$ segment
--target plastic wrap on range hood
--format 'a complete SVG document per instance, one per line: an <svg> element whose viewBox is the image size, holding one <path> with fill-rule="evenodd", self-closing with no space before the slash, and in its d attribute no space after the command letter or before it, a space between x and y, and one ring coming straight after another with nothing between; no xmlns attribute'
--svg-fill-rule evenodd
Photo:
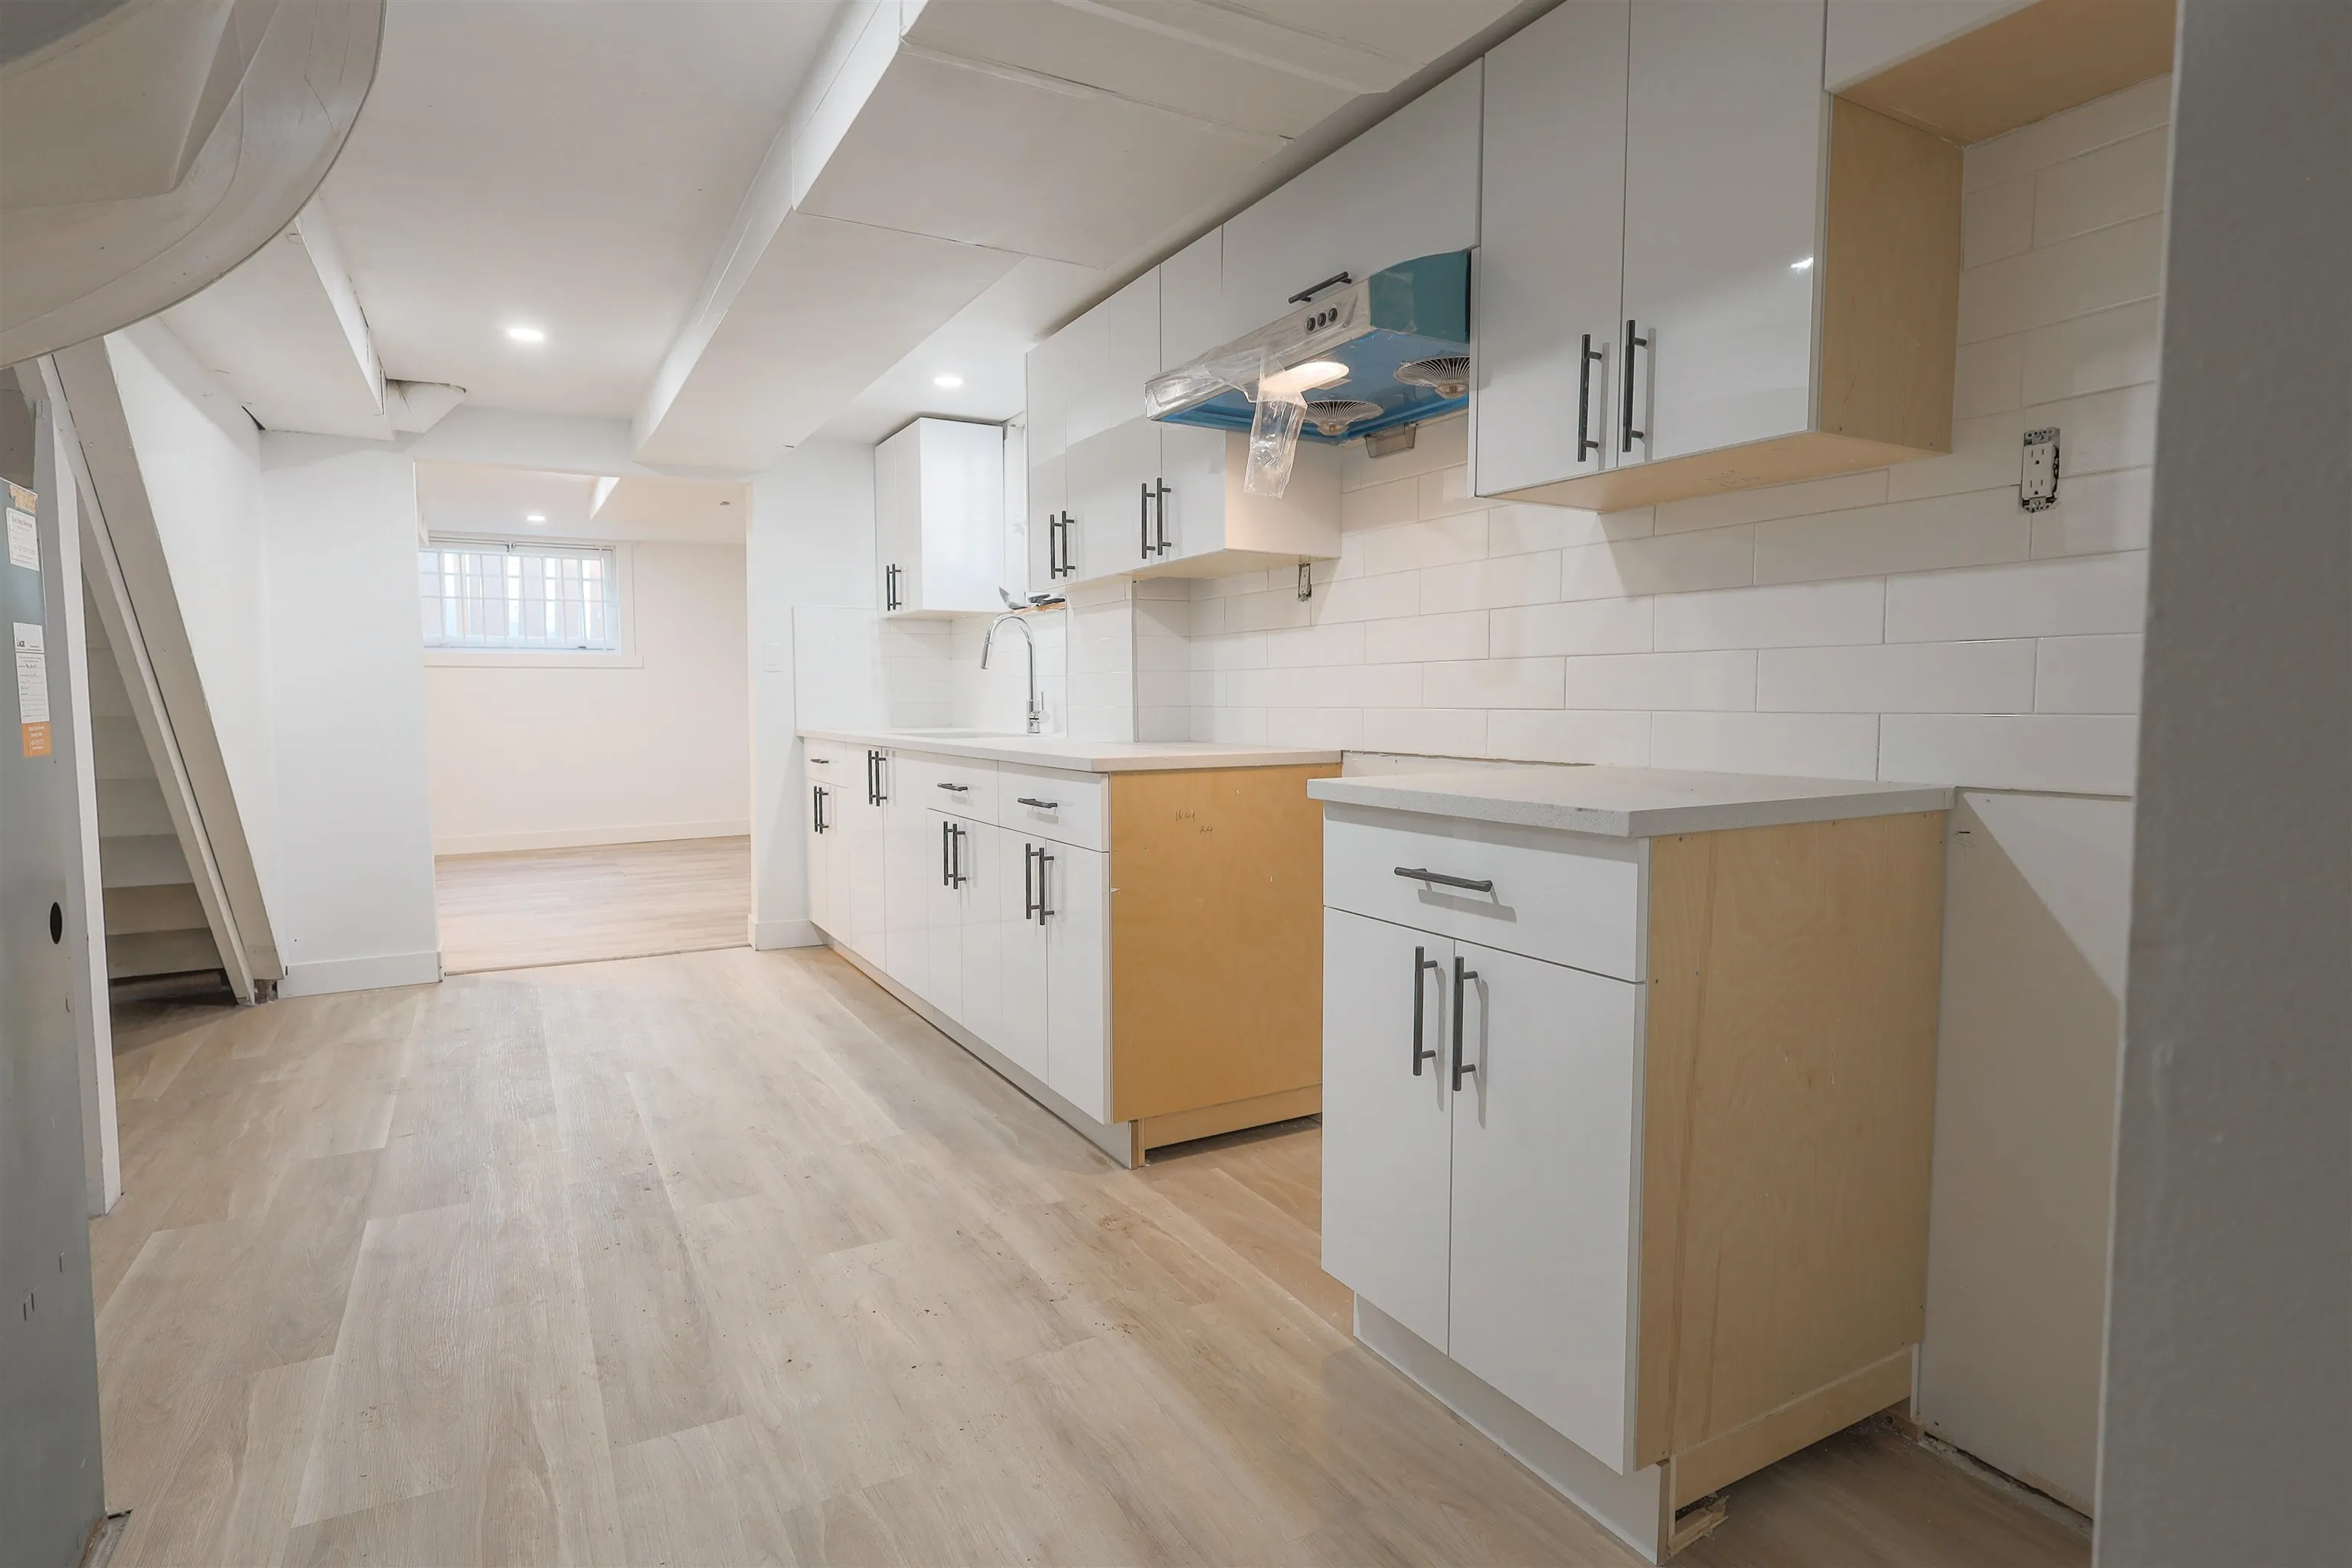
<svg viewBox="0 0 2352 1568"><path fill-rule="evenodd" d="M1399 264L1331 292L1270 324L1150 380L1145 386L1146 412L1155 420L1246 432L1253 426L1253 395L1260 375L1316 361L1331 360L1347 367L1346 378L1318 385L1306 395L1309 410L1320 401L1357 401L1376 405L1380 413L1352 421L1340 433L1326 435L1309 420L1300 434L1305 438L1334 443L1465 408L1466 394L1446 397L1438 387L1400 381L1399 367L1423 360L1466 355L1469 349L1469 257L1466 251L1437 254Z"/></svg>

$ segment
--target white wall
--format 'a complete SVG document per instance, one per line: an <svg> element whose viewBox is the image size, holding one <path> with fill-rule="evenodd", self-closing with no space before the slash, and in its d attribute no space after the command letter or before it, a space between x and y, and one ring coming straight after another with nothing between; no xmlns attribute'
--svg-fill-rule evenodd
<svg viewBox="0 0 2352 1568"><path fill-rule="evenodd" d="M763 948L812 944L819 940L809 920L805 868L803 764L796 727L793 611L800 605L873 606L874 548L873 458L870 447L813 441L788 452L774 468L754 478L747 556L752 673L753 945Z"/></svg>
<svg viewBox="0 0 2352 1568"><path fill-rule="evenodd" d="M434 848L445 854L748 834L751 728L745 553L740 545L636 543L627 545L625 595L632 647L627 659L565 667L546 656L435 655L425 672Z"/></svg>
<svg viewBox="0 0 2352 1568"><path fill-rule="evenodd" d="M168 328L152 321L109 336L106 347L215 735L266 902L274 907L278 889L275 743L268 674L272 661L266 602L267 569L259 433L222 379L205 370Z"/></svg>
<svg viewBox="0 0 2352 1568"><path fill-rule="evenodd" d="M336 438L269 433L261 439L268 567L267 608L275 647L268 689L277 731L279 885L274 910L288 971L280 992L292 994L435 981L439 973L425 753L426 706L416 594L417 519L412 459L398 449Z"/></svg>

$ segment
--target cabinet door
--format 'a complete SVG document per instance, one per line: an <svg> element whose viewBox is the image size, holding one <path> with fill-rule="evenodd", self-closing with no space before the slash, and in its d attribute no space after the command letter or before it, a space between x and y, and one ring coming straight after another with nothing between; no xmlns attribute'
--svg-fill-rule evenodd
<svg viewBox="0 0 2352 1568"><path fill-rule="evenodd" d="M962 1002L962 914L957 880L959 854L958 821L945 813L929 809L922 814L927 820L927 838L935 846L932 872L925 890L923 984L919 994L950 1017L965 1023Z"/></svg>
<svg viewBox="0 0 2352 1568"><path fill-rule="evenodd" d="M856 782L835 790L829 804L839 804L842 838L833 850L845 868L847 943L852 950L873 964L885 965L887 895L883 811L869 796L867 782L876 775L867 770ZM850 755L862 769L873 769L870 752Z"/></svg>
<svg viewBox="0 0 2352 1568"><path fill-rule="evenodd" d="M1165 370L1192 360L1226 341L1222 331L1222 229L1213 230L1164 262L1160 268L1160 369Z"/></svg>
<svg viewBox="0 0 2352 1568"><path fill-rule="evenodd" d="M1630 33L1623 313L1647 344L1633 351L1637 437L1621 462L1671 458L1779 437L1811 426L1816 253L1828 100L1821 87L1823 0L1633 0Z"/></svg>
<svg viewBox="0 0 2352 1568"><path fill-rule="evenodd" d="M844 824L849 809L848 794L839 783L824 785L825 822L824 868L825 882L824 903L829 920L821 923L828 935L838 941L845 940L851 926L854 900L855 845Z"/></svg>
<svg viewBox="0 0 2352 1568"><path fill-rule="evenodd" d="M1048 1039L1047 928L1034 918L1034 906L1037 851L1053 847L1043 841L1007 831L1001 833L995 904L1000 942L1001 978L1000 1021L995 1034L985 1036L991 1044L1041 1081L1050 1082Z"/></svg>
<svg viewBox="0 0 2352 1568"><path fill-rule="evenodd" d="M1455 948L1463 972L1464 1065L1472 1069L1453 1101L1450 1356L1595 1457L1623 1471L1631 1461L1631 1421L1637 985L1465 942Z"/></svg>
<svg viewBox="0 0 2352 1568"><path fill-rule="evenodd" d="M1066 368L1067 346L1058 333L1030 350L1025 360L1025 406L1028 432L1028 457L1033 465L1061 456L1066 449L1070 390Z"/></svg>
<svg viewBox="0 0 2352 1568"><path fill-rule="evenodd" d="M1094 436L1072 448L1068 460L1076 572L1064 582L1094 580L1135 571L1158 558L1145 551L1146 542L1154 542L1148 494L1160 478L1160 426L1139 417Z"/></svg>
<svg viewBox="0 0 2352 1568"><path fill-rule="evenodd" d="M875 604L887 615L920 608L923 494L919 422L908 426L875 448L877 581Z"/></svg>
<svg viewBox="0 0 2352 1568"><path fill-rule="evenodd" d="M1104 853L1059 844L1045 844L1040 864L1045 900L1048 1084L1086 1114L1108 1121L1108 942Z"/></svg>
<svg viewBox="0 0 2352 1568"><path fill-rule="evenodd" d="M1067 551L1061 520L1069 504L1066 474L1068 458L1064 453L1041 459L1033 457L1029 468L1028 504L1029 584L1031 592L1058 591L1069 574L1063 570Z"/></svg>
<svg viewBox="0 0 2352 1568"><path fill-rule="evenodd" d="M1611 394L1620 328L1629 5L1625 0L1570 0L1497 47L1486 58L1480 241L1475 284L1476 359L1473 393L1474 480L1478 494L1497 494L1601 470L1614 451Z"/></svg>
<svg viewBox="0 0 2352 1568"><path fill-rule="evenodd" d="M1108 403L1102 393L1108 372L1109 303L1107 300L1065 327L1053 340L1066 390L1066 442L1070 447L1108 427Z"/></svg>
<svg viewBox="0 0 2352 1568"><path fill-rule="evenodd" d="M1158 559L1177 560L1213 553L1226 547L1227 432L1174 424L1160 426L1160 484L1167 488L1155 505L1154 539L1164 536L1169 547ZM1311 455L1312 445L1301 444L1300 457Z"/></svg>
<svg viewBox="0 0 2352 1568"><path fill-rule="evenodd" d="M1223 233L1221 342L1240 336L1299 308L1286 299L1344 269L1357 279L1420 256L1469 248L1477 243L1480 68L1475 62L1324 159L1226 224Z"/></svg>
<svg viewBox="0 0 2352 1568"><path fill-rule="evenodd" d="M958 819L955 869L957 879L955 898L961 969L958 1020L983 1040L995 1045L1003 1033L1003 897L1000 887L1003 831L992 824Z"/></svg>
<svg viewBox="0 0 2352 1568"><path fill-rule="evenodd" d="M1449 940L1342 911L1325 910L1321 1264L1324 1269L1440 1350L1448 1347L1449 1169L1452 1131L1444 1055L1451 1016L1445 984L1454 949Z"/></svg>
<svg viewBox="0 0 2352 1568"><path fill-rule="evenodd" d="M1143 386L1160 368L1161 276L1156 268L1127 285L1105 302L1106 370L1097 394L1103 400L1103 426L1108 429L1144 416Z"/></svg>
<svg viewBox="0 0 2352 1568"><path fill-rule="evenodd" d="M830 835L825 829L827 786L811 784L803 785L808 797L805 847L809 918L820 930L831 932L835 929L831 904L832 891Z"/></svg>
<svg viewBox="0 0 2352 1568"><path fill-rule="evenodd" d="M887 774L896 771L892 760L885 759L886 798L878 813L882 820L885 879L883 965L887 973L918 995L928 996L928 926L931 910L929 890L939 878L939 846L931 817L919 805L895 798Z"/></svg>
<svg viewBox="0 0 2352 1568"><path fill-rule="evenodd" d="M1004 441L1001 426L926 418L909 428L919 434L921 496L919 559L908 605L930 613L975 614L997 609L1004 560Z"/></svg>

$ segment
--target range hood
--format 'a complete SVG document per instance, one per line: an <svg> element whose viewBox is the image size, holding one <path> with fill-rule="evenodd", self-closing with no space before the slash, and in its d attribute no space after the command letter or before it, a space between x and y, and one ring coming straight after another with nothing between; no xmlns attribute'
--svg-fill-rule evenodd
<svg viewBox="0 0 2352 1568"><path fill-rule="evenodd" d="M1460 251L1421 257L1354 281L1342 275L1297 310L1146 383L1146 412L1156 420L1264 435L1267 422L1259 406L1268 402L1303 404L1297 437L1334 443L1441 416L1466 406L1469 342L1469 254Z"/></svg>

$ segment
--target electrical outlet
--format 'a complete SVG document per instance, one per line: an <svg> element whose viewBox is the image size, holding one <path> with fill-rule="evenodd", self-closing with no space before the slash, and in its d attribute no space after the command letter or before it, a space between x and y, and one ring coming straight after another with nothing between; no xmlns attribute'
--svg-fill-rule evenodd
<svg viewBox="0 0 2352 1568"><path fill-rule="evenodd" d="M2029 511L2041 511L2053 506L2058 491L2060 460L2058 426L2032 429L2024 433L2020 489L2021 508Z"/></svg>

